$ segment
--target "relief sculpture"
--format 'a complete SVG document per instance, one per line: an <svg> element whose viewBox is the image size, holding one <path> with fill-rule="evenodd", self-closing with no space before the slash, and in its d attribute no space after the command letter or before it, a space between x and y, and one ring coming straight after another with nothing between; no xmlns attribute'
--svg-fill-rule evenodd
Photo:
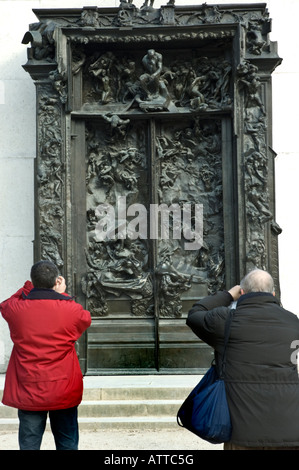
<svg viewBox="0 0 299 470"><path fill-rule="evenodd" d="M90 139L88 151L87 191L97 203L116 204L118 196L125 196L128 205L134 196L140 202L138 182L140 168L148 172L151 164L155 163L158 177L156 188L159 204L178 204L181 208L186 200L191 204L203 204L205 213L204 238L209 240L201 249L191 253L185 253L181 242L171 239L158 241L157 260L148 260L151 253L148 242L139 241L119 240L106 243L96 241L93 233L96 220L95 204L88 209L88 225L91 229L87 247L88 275L83 281L83 288L95 313L101 315L108 315L107 299L109 295L130 297L130 310L133 315L153 315L153 283L157 283L159 295L159 316L164 317L180 317L182 313L182 294L198 283L206 285L209 292L224 285L224 266L222 204L221 126L218 121L203 122L196 118L184 127L172 124L168 127L163 124L160 132L156 131L154 162L149 161L149 143L144 140L140 151L140 136L130 121L130 112L173 112L178 108L188 109L195 116L200 112L231 109L231 64L223 58L210 58L199 55L195 58L188 58L150 49L144 54L132 51L129 55L107 51L88 54L87 49L83 49L74 55L74 69L83 68L84 109L94 110L96 105L104 120L110 124L101 137ZM142 263L135 253L137 248L137 253L146 254L147 262ZM101 253L99 266L93 258L97 253ZM149 193L143 197L148 208L150 203ZM105 142L105 148L101 148L100 144L93 144L93 140L97 142Z"/></svg>
<svg viewBox="0 0 299 470"><path fill-rule="evenodd" d="M86 253L88 268L88 273L82 284L95 315L106 315L108 311L106 298L109 293L115 296L128 296L131 300L131 311L133 315L152 315L152 280L148 270L148 246L146 240L131 240L127 237L122 238L119 234L123 226L127 224L126 218L121 218L120 210L115 212L115 219L116 223L113 227L113 232L104 240L97 240L96 229L97 217L105 214L97 212L98 205L116 208L120 197L124 198L126 205L148 198L145 185L147 181L146 171L147 165L144 137L142 129L136 129L124 143L119 136L118 142L108 137L107 124L98 129L94 124L90 126L87 139L87 151L88 161L86 181L87 187L87 224L88 228Z"/></svg>
<svg viewBox="0 0 299 470"><path fill-rule="evenodd" d="M262 99L262 85L258 73L258 67L252 64L248 61L243 61L238 68L238 73L239 85L242 89L244 93L244 152L245 192L247 196L246 211L249 222L247 236L247 265L249 270L255 267L267 270L266 246L265 233L266 222L270 222L273 233L277 234L282 231L274 219L274 215L270 209L270 196L268 188L268 172L269 165L266 139L267 123L266 111Z"/></svg>
<svg viewBox="0 0 299 470"><path fill-rule="evenodd" d="M221 127L219 122L196 119L186 127L170 125L163 125L160 134L157 138L157 155L159 170L159 203L164 203L170 206L176 204L181 207L188 201L189 205L202 204L204 216L203 223L203 246L198 250L186 251L182 242L183 236L178 240L173 238L166 241L160 240L158 250L160 263L158 271L160 278L162 297L160 315L181 316L181 294L191 288L191 284L205 284L209 293L224 286L223 222L222 203ZM214 276L217 268L217 277Z"/></svg>
<svg viewBox="0 0 299 470"><path fill-rule="evenodd" d="M29 45L25 67L37 85L37 153L35 175L35 259L51 259L66 277L69 291L93 314L92 327L80 341L80 358L82 369L91 375L137 369L193 371L210 366L210 350L202 345L184 329L187 311L197 299L216 291L236 285L249 269L257 267L272 271L279 297L278 248L277 235L282 231L275 219L274 163L275 153L271 147L271 74L280 61L276 46L269 38L271 23L266 4L176 5L174 0L168 0L158 9L153 0L143 0L138 8L132 0L121 0L112 8L92 7L33 10L39 21L31 24L22 42Z"/></svg>
<svg viewBox="0 0 299 470"><path fill-rule="evenodd" d="M221 57L215 58L202 57L186 59L186 53L178 51L175 59L172 53L162 53L154 49L150 49L142 56L138 52L120 55L109 51L102 54L97 52L88 57L86 50L77 48L73 57L73 69L77 70L83 66L84 86L84 106L86 110L95 109L95 101L99 110L105 109L118 114L136 110L146 112L169 111L175 112L177 108L186 108L193 112L214 110L230 110L232 106L231 72L232 68L230 62Z"/></svg>
<svg viewBox="0 0 299 470"><path fill-rule="evenodd" d="M142 64L144 68L144 72L139 78L142 95L134 97L138 103L139 101L139 107L145 111L161 111L168 108L170 100L169 94L165 82L161 77L163 69L163 55L150 48L142 60Z"/></svg>
<svg viewBox="0 0 299 470"><path fill-rule="evenodd" d="M122 296L131 298L131 314L136 315L152 315L153 289L152 283L156 277L159 294L159 310L161 317L180 317L182 313L181 295L190 289L193 284L205 284L209 291L222 288L224 284L224 263L223 240L221 136L220 122L195 120L186 127L163 124L156 138L156 150L153 163L156 169L158 205L163 204L180 211L186 202L191 205L202 204L205 215L204 232L205 243L200 249L185 252L183 235L175 239L173 235L173 214L169 214L169 234L166 239L160 237L157 241L157 260L150 259L153 255L150 247L149 233L145 233L145 239L132 240L128 237L120 238L121 227L125 223L125 233L128 234L128 219L120 219L120 206L116 215L117 223L110 226L111 237L98 241L96 231L97 217L105 215L105 203L108 207L116 207L120 197L125 198L126 205L142 201L149 210L150 193L142 186L149 181L145 175L149 166L146 156L145 148L146 142L142 140L142 129L130 133L131 140L135 134L135 147L124 148L121 139L106 150L107 138L94 125L88 132L87 147L88 162L87 173L87 213L88 239L86 253L89 272L82 285L94 312L100 315L108 314L107 295ZM97 208L100 203L102 212L100 214ZM183 234L183 225L179 229ZM184 218L179 216L182 224ZM150 267L156 265L155 271Z"/></svg>
<svg viewBox="0 0 299 470"><path fill-rule="evenodd" d="M61 234L64 228L63 217L64 212L63 207L64 203L63 199L64 183L64 164L62 160L63 152L63 145L61 133L61 104L58 96L54 94L50 86L46 94L44 89L40 96L39 110L38 119L39 123L38 142L40 156L38 160L37 169L37 196L40 214L39 221L39 230L41 241L41 253L40 255L42 259L49 259L55 263L61 270L63 266L63 251Z"/></svg>

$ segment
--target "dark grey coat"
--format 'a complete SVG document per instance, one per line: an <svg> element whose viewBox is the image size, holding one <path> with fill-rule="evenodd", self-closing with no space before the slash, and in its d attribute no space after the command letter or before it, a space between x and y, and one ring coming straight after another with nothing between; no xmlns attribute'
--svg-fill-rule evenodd
<svg viewBox="0 0 299 470"><path fill-rule="evenodd" d="M232 322L229 342L227 347L226 388L233 429L231 442L237 445L250 447L263 446L277 447L286 446L299 446L299 382L296 364L292 363L291 355L297 350L291 348L292 342L299 339L299 320L296 315L282 308L276 298L271 294L257 292L240 296ZM188 315L187 324L199 338L214 348L218 367L223 347L224 325L232 298L228 292L224 291L202 299L193 306Z"/></svg>

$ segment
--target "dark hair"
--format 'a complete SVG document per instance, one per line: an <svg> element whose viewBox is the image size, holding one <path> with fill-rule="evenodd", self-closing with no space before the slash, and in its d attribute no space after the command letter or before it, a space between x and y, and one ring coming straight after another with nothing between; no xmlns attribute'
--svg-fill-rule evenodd
<svg viewBox="0 0 299 470"><path fill-rule="evenodd" d="M53 288L56 282L57 277L59 276L59 272L57 267L50 261L40 261L34 264L31 269L31 279L33 284L35 288Z"/></svg>

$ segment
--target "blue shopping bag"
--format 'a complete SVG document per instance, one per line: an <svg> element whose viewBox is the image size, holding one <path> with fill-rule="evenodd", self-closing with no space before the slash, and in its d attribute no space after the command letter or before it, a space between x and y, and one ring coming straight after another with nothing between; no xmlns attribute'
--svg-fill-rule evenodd
<svg viewBox="0 0 299 470"><path fill-rule="evenodd" d="M201 380L188 396L181 406L177 413L177 421L180 426L184 427L201 438L211 443L217 444L230 441L232 432L232 426L226 394L224 378L226 363L226 349L229 337L231 324L235 309L231 309L228 315L225 323L224 346L222 355L222 359L219 376L215 365L212 365Z"/></svg>
<svg viewBox="0 0 299 470"><path fill-rule="evenodd" d="M230 441L232 429L230 414L227 401L224 380L219 378L214 364L207 372L202 379L192 391L181 406L177 414L177 421L180 426L184 427L201 438L211 443L217 444Z"/></svg>

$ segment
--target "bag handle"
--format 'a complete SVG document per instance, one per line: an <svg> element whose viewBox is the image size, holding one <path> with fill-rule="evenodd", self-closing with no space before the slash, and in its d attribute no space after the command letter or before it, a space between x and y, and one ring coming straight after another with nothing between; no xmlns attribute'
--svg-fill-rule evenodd
<svg viewBox="0 0 299 470"><path fill-rule="evenodd" d="M230 333L230 329L235 309L231 309L229 312L228 316L225 323L224 345L224 346L222 358L222 363L220 372L219 376L221 380L222 378L223 380L225 371L226 365L226 353L227 345Z"/></svg>

